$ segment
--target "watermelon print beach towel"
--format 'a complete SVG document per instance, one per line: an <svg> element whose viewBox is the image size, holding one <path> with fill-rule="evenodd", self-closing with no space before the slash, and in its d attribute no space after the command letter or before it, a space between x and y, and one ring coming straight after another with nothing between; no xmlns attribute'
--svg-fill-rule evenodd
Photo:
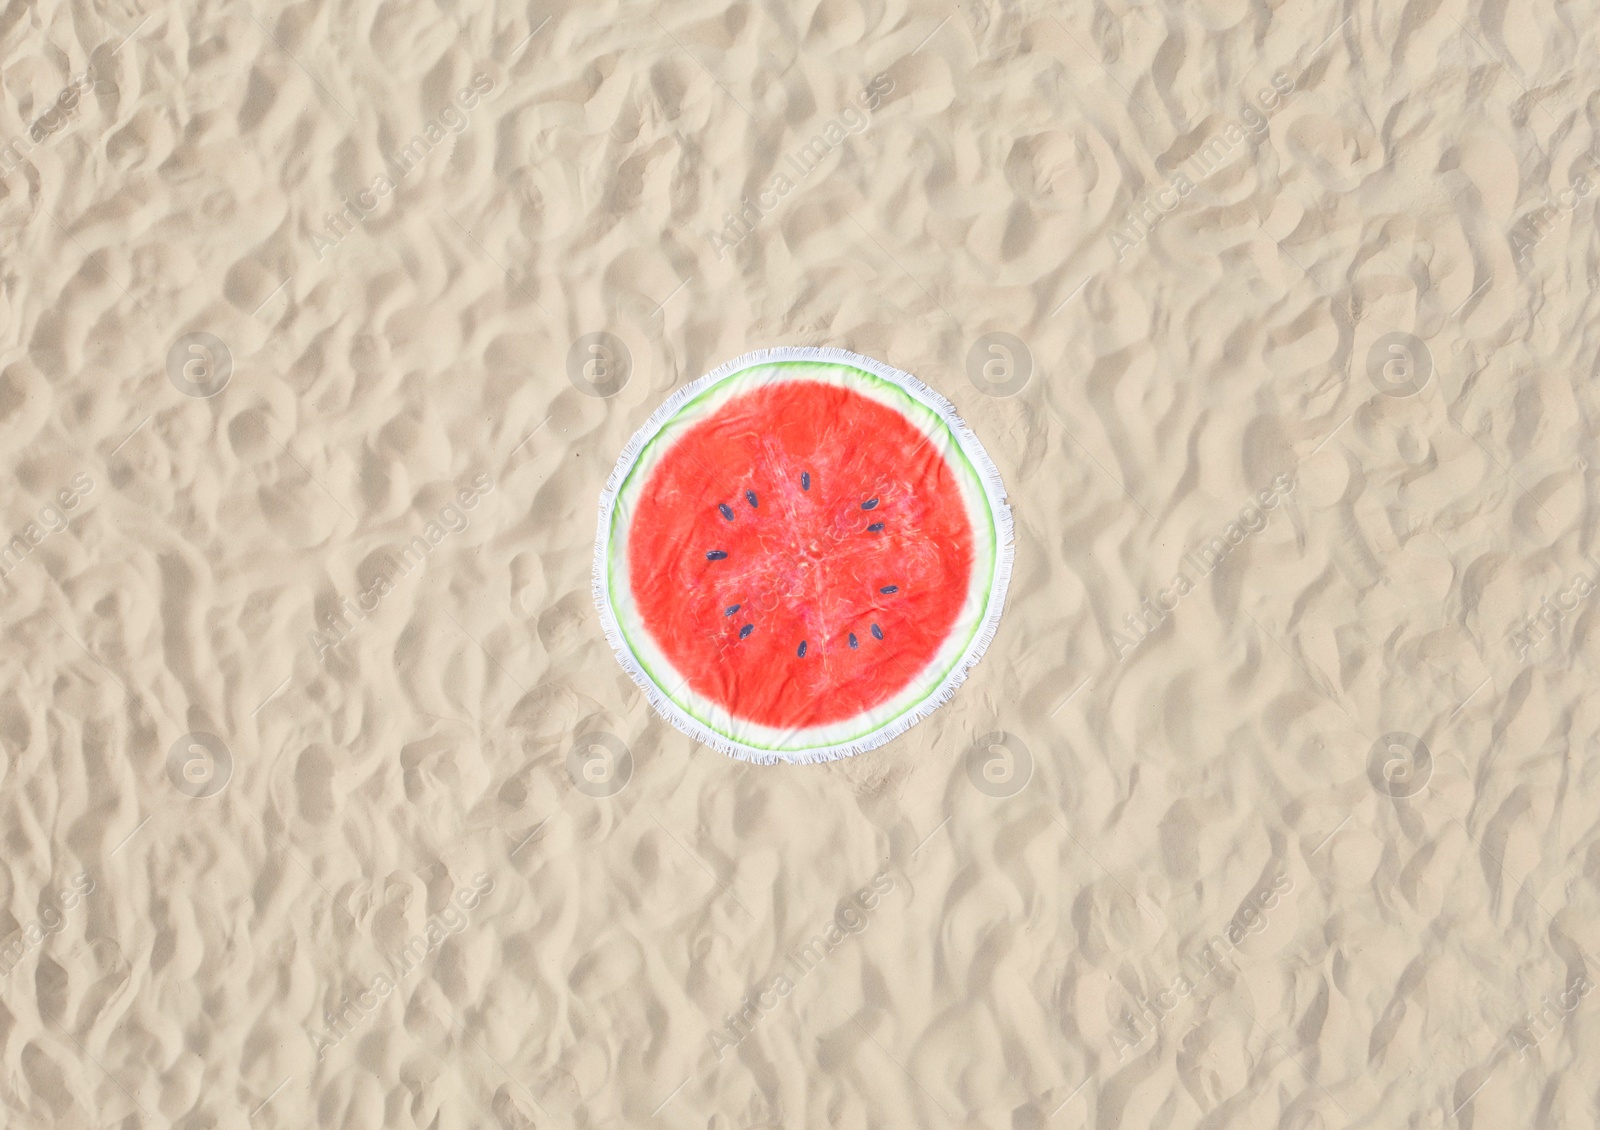
<svg viewBox="0 0 1600 1130"><path fill-rule="evenodd" d="M737 358L675 393L627 444L602 496L595 562L595 595L606 637L658 712L691 736L733 756L764 763L825 761L871 749L900 734L952 696L997 629L1012 564L1012 520L999 474L977 439L943 398L907 373L841 349L766 350Z"/></svg>

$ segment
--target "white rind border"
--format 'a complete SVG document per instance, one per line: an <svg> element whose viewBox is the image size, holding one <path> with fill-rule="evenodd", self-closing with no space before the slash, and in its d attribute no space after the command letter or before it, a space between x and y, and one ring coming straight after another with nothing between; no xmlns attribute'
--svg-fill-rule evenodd
<svg viewBox="0 0 1600 1130"><path fill-rule="evenodd" d="M633 681L644 690L654 711L691 737L735 758L759 764L826 762L865 752L891 741L949 700L990 645L999 626L1014 563L1014 523L1001 475L978 438L944 397L912 375L868 357L835 347L783 347L750 352L730 360L672 394L628 441L607 481L600 502L591 589L606 640ZM611 606L607 577L611 526L619 491L647 445L685 405L708 388L746 370L763 365L798 361L842 364L862 370L894 384L936 414L946 424L977 473L994 520L997 543L987 607L970 644L946 677L915 707L881 727L847 743L790 751L752 747L713 730L678 707L639 664Z"/></svg>

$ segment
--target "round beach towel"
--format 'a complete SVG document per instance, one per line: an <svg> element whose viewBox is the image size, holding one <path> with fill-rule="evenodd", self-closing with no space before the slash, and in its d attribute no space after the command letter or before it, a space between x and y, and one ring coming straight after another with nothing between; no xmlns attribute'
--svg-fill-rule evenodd
<svg viewBox="0 0 1600 1130"><path fill-rule="evenodd" d="M607 639L657 711L688 734L726 753L756 762L816 762L863 752L896 737L951 697L996 632L1012 564L1012 520L999 474L982 446L945 399L914 377L875 360L838 349L790 348L747 353L681 389L657 410L626 446L602 496L594 568L595 597Z"/></svg>

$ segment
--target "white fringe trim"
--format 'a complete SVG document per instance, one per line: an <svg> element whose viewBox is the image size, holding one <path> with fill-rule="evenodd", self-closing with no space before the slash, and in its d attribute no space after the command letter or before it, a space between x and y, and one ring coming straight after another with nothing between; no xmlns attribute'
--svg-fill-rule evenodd
<svg viewBox="0 0 1600 1130"><path fill-rule="evenodd" d="M627 442L600 498L592 588L604 635L624 669L644 692L656 713L696 740L732 757L758 764L812 764L835 760L872 750L896 738L951 699L990 644L997 632L1014 566L1014 523L1001 475L978 438L941 394L911 375L869 357L832 347L782 347L750 352L729 361L673 393ZM710 386L755 366L788 361L836 362L864 370L897 385L934 412L949 427L977 471L994 518L998 536L993 581L980 628L956 665L937 687L913 709L876 730L850 742L792 751L766 749L747 745L710 728L675 704L640 665L622 632L607 591L606 578L610 528L618 492L646 445L687 403Z"/></svg>

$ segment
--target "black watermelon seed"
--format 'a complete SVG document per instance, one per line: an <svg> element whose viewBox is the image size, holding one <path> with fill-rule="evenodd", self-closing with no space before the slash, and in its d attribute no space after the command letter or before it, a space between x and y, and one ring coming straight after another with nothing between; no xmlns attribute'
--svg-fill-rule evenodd
<svg viewBox="0 0 1600 1130"><path fill-rule="evenodd" d="M737 603L726 608L724 614L726 616L730 616L738 612L742 605Z"/></svg>
<svg viewBox="0 0 1600 1130"><path fill-rule="evenodd" d="M739 639L745 639L754 631L754 624L746 624L739 630Z"/></svg>
<svg viewBox="0 0 1600 1130"><path fill-rule="evenodd" d="M810 487L810 476L809 472L802 472L801 477L801 481L802 489L808 491Z"/></svg>
<svg viewBox="0 0 1600 1130"><path fill-rule="evenodd" d="M878 625L874 623L871 626L871 634L877 639L881 641L884 637L883 633Z"/></svg>
<svg viewBox="0 0 1600 1130"><path fill-rule="evenodd" d="M880 593L885 594L895 594L898 590L898 586L894 585L887 585L879 589Z"/></svg>
<svg viewBox="0 0 1600 1130"><path fill-rule="evenodd" d="M752 508L756 508L758 505L757 496L753 490L747 490L745 496L749 504Z"/></svg>
<svg viewBox="0 0 1600 1130"><path fill-rule="evenodd" d="M807 648L807 641L802 640L798 646L797 655L800 658L804 658Z"/></svg>
<svg viewBox="0 0 1600 1130"><path fill-rule="evenodd" d="M883 522L870 524L867 528L867 532L883 532L885 525Z"/></svg>
<svg viewBox="0 0 1600 1130"><path fill-rule="evenodd" d="M861 508L864 510L872 510L878 505L879 499L875 497L861 504Z"/></svg>
<svg viewBox="0 0 1600 1130"><path fill-rule="evenodd" d="M707 559L713 561L725 559L728 557L728 552L719 550L708 551L706 555Z"/></svg>
<svg viewBox="0 0 1600 1130"><path fill-rule="evenodd" d="M734 517L733 509L725 503L721 503L718 508L722 515L727 520L732 521Z"/></svg>
<svg viewBox="0 0 1600 1130"><path fill-rule="evenodd" d="M849 646L853 649L858 648L858 641L856 636L854 633L850 633L848 638Z"/></svg>

